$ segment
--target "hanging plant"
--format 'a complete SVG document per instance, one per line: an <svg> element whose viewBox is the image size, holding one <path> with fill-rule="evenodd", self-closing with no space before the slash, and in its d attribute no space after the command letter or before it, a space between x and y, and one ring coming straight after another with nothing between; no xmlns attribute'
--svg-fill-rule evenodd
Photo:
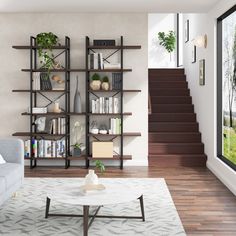
<svg viewBox="0 0 236 236"><path fill-rule="evenodd" d="M38 51L39 57L41 58L40 63L42 64L42 68L44 68L48 70L48 73L50 73L50 70L54 68L54 55L52 51L52 47L57 45L59 40L57 36L51 32L47 33L44 32L39 34L36 37L36 43L39 48Z"/></svg>
<svg viewBox="0 0 236 236"><path fill-rule="evenodd" d="M169 54L170 52L170 60L171 58L171 53L175 50L176 36L174 31L169 31L168 35L167 33L166 35L165 32L159 32L158 34L159 44L164 47L167 51Z"/></svg>

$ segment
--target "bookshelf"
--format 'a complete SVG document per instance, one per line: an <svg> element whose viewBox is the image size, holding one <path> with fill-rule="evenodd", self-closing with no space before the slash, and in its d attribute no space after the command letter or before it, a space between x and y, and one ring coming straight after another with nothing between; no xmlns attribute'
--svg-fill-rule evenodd
<svg viewBox="0 0 236 236"><path fill-rule="evenodd" d="M33 76L34 72L47 72L47 70L38 67L38 60L37 53L39 48L36 44L36 38L32 36L30 38L30 45L12 46L14 49L21 50L29 50L30 54L30 68L24 69L20 71L29 73L29 79L30 89L15 89L11 92L18 93L26 93L30 95L29 105L30 109L28 112L22 112L21 115L29 117L29 131L25 132L16 132L12 134L13 136L24 137L29 137L31 144L34 139L44 139L59 140L63 138L65 141L65 147L64 156L58 157L37 157L33 156L32 145L30 151L30 156L24 159L30 160L30 167L35 168L40 160L60 160L64 161L65 168L69 168L71 164L71 161L80 160L84 160L86 168L89 168L91 161L100 160L118 161L120 169L123 169L123 160L132 160L132 155L124 154L124 138L129 137L137 137L141 136L141 132L125 132L123 129L124 117L132 116L132 112L124 112L123 105L123 98L126 93L137 93L142 91L138 89L127 89L123 88L123 79L124 73L129 73L133 70L129 68L124 68L124 62L123 54L124 50L134 50L142 48L138 45L123 45L123 36L120 37L120 42L118 46L95 46L90 43L89 37L85 37L85 68L80 68L70 69L70 38L66 36L64 45L56 46L52 47L52 50L59 50L59 55L64 54L65 58L63 69L51 69L50 72L59 72L64 74L65 84L65 88L57 90L34 90L33 83ZM72 116L81 116L85 118L85 135L86 153L79 157L73 157L70 153L70 125ZM70 112L71 99L70 72L80 72L85 73L85 105L86 109L85 112L79 113ZM113 51L110 56L119 53L120 59L120 68L116 69L90 69L88 65L88 55L97 51L101 51L104 50L109 50ZM91 96L94 95L97 97L112 94L120 97L120 109L119 113L92 113L90 105ZM90 78L93 73L105 73L120 73L121 79L121 85L120 89L102 90L90 90ZM92 116L93 118L100 117L100 119L108 119L111 117L119 117L121 121L121 132L118 134L92 134L89 129ZM38 117L45 117L43 116L56 118L59 117L64 117L66 121L65 134L40 133L36 131L36 127L34 123ZM119 153L114 153L114 156L109 158L93 158L92 155L90 145L93 139L102 141L103 139L112 141L115 139L119 139ZM38 106L38 97L39 95L50 98L51 95L59 96L64 98L65 105L64 110L60 113L53 112L41 113L33 113L31 108Z"/></svg>

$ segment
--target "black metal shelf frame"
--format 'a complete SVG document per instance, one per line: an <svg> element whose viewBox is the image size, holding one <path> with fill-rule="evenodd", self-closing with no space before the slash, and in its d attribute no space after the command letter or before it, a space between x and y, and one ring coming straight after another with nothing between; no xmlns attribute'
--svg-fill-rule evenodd
<svg viewBox="0 0 236 236"><path fill-rule="evenodd" d="M121 36L120 39L120 45L117 47L107 47L107 49L113 49L113 51L107 56L102 60L110 63L108 59L117 53L120 52L120 58L121 68L118 70L121 75L121 89L117 91L112 95L113 97L117 95L121 96L120 97L120 110L119 114L121 121L121 133L119 137L120 137L120 151L119 155L120 165L120 169L123 169L123 155L124 157L123 150L123 137L124 139L123 130L124 115L123 112L123 76L124 72L123 59L123 52L124 48L123 41L123 36ZM90 45L90 40L88 36L86 36L86 89L86 133L89 134L90 116L89 114L90 110L90 96L91 94L97 97L99 97L98 95L91 91L90 91L89 87L90 77L90 72L94 72L88 68L88 56L90 52L96 53L95 49L101 49ZM86 135L86 151L87 149L86 155L89 156L91 155L90 150L90 135ZM87 157L86 162L86 168L89 168L90 162L90 161ZM106 50L106 47L101 48ZM113 141L114 137L110 139Z"/></svg>
<svg viewBox="0 0 236 236"><path fill-rule="evenodd" d="M43 67L37 68L37 61L38 55L37 57L38 48L36 44L36 38L32 36L30 38L30 47L28 48L30 51L30 71L29 69L30 75L30 110L29 114L30 118L30 143L31 141L30 150L30 168L33 168L37 166L37 158L33 157L32 141L38 137L35 136L36 130L35 121L37 117L32 112L33 107L37 107L37 95L40 95L50 102L46 105L48 106L54 102L54 100L52 100L47 96L40 91L36 93L33 89L33 72L39 70ZM65 97L65 111L64 109L65 114L70 113L70 105L69 107L70 101L70 38L66 36L65 39L65 47L55 47L55 49L62 49L62 51L55 55L53 59L57 58L64 53L65 57L65 71L64 69L65 77L65 92L62 92L57 98L57 99L63 96ZM64 137L65 139L65 168L68 168L70 165L70 160L68 159L70 148L70 134L69 136L70 128L70 116L66 115L66 132ZM14 47L17 49L19 48Z"/></svg>

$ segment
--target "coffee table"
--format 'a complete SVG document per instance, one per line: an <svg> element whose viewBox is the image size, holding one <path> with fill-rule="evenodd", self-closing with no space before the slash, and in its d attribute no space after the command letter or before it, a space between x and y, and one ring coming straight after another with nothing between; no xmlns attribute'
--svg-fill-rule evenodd
<svg viewBox="0 0 236 236"><path fill-rule="evenodd" d="M123 219L121 218L130 219L140 219L145 222L144 203L142 191L137 188L138 187L130 188L125 187L121 184L106 184L106 189L104 190L89 192L85 194L80 190L79 182L78 184L69 184L65 186L58 186L58 188L51 191L47 193L46 201L46 205L45 218L48 218L49 216L72 217L83 217L83 235L88 236L88 229L92 224L95 218L112 218ZM98 215L100 208L106 205L118 204L127 203L135 200L139 200L140 204L141 212L141 216L130 216ZM59 214L49 213L51 201L62 202L60 203L79 205L83 207L83 215L67 214ZM98 207L93 215L89 214L89 208L92 206Z"/></svg>

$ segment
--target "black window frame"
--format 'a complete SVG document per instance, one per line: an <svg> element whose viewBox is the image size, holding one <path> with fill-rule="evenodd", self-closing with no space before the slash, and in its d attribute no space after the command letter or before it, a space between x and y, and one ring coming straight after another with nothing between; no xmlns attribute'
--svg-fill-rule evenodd
<svg viewBox="0 0 236 236"><path fill-rule="evenodd" d="M217 19L217 157L225 163L234 170L236 171L236 164L235 164L228 159L222 155L222 21L230 15L236 11L236 5L235 5L219 17Z"/></svg>

